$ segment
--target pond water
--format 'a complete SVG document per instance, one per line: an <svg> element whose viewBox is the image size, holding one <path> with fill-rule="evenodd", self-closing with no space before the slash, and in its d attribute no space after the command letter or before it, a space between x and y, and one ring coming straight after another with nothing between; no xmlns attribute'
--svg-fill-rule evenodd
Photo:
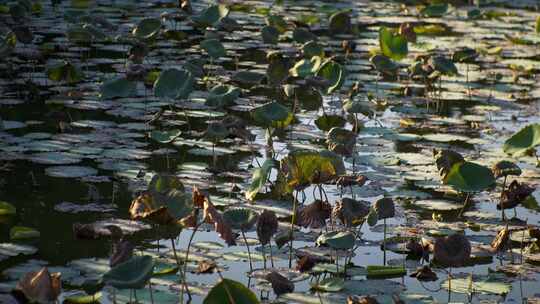
<svg viewBox="0 0 540 304"><path fill-rule="evenodd" d="M82 238L74 233L74 224L118 225L136 247L135 254L153 256L158 269L175 268L171 238L148 222L130 220L129 206L156 175L176 175L188 193L197 186L221 212L237 208L274 211L280 220L278 234L289 230L295 193L305 207L324 197L333 206L345 197L374 203L384 197L394 199L396 215L371 227L366 223L352 230L357 236L346 279L335 292L313 291L310 286L335 274L335 255L342 272L346 253L315 244L320 233L349 230L335 219L327 219L325 228L295 228L294 256L318 255L320 269L302 273L290 267L288 244L278 249L273 241L274 268L294 282L294 292L277 296L264 278L262 249L254 226L245 231L255 272L251 272L244 240L239 235L236 246L228 246L210 223L203 224L193 236L186 276L193 303L201 303L221 276L247 285L261 301L272 303L345 303L348 295L372 295L381 303L390 303L396 294L406 303L459 302L488 303L538 301L540 250L525 228L538 229L540 190L536 190L506 215L512 218L506 226L497 207L503 179L497 179L497 186L468 196L441 182L433 149L449 149L459 153L467 160L490 168L500 160L509 160L521 167L522 175L509 177L536 189L540 183L539 163L535 155L511 156L502 151L505 140L527 125L540 123L539 111L540 32L537 0L485 0L478 7L452 0L453 5L418 7L423 1L225 1L221 11L210 11L211 1L191 1L193 13L180 12L177 1L39 1L23 17L11 14L26 1L0 2L0 100L0 199L16 207L16 213L0 216L0 300L10 304L8 295L23 275L47 265L51 272L62 272L63 289L59 300L88 291L108 268L112 242L110 237ZM274 168L254 199L246 200L256 170L270 158L280 161L300 149L318 151L329 148L326 135L332 126L358 131L351 155L339 156L347 175L361 174L368 182L340 188L330 181L279 197L270 191L278 186L278 166ZM409 276L420 266L430 264L390 250L381 251L385 228L387 235L435 241L436 237L462 232L472 244L472 256L464 267L431 267L439 278L428 283ZM375 68L372 55L380 53L380 28L398 29L405 22L413 26L416 42L406 42L406 55L394 40L395 68ZM152 277L154 303L179 303L182 277L174 271ZM338 64L344 73L328 72L337 90L330 92L314 74L314 60L299 61L311 51ZM193 90L177 87L190 79L173 78L162 90L187 96L175 98L161 97L153 84L162 70L188 69L194 79ZM432 67L438 55L457 67L457 74L443 70L412 78L407 69L416 61ZM384 264L405 267L406 275L383 278L366 277L368 266ZM278 107L261 114L273 122L271 141L263 122L253 114L261 105L276 100L286 108L285 119ZM511 249L496 253L489 244L503 227L511 228ZM208 93L215 85L232 85L240 93L229 103ZM186 228L173 240L182 260L194 229ZM27 42L19 31L16 46L8 47L9 31L28 27L33 36ZM196 274L198 261L215 261L221 273ZM274 57L287 75L276 82L267 68ZM30 237L13 237L14 227L31 227ZM139 303L151 303L149 288L136 292ZM456 53L465 50L475 52L471 61L456 60ZM117 290L116 299L122 303L130 301L130 290ZM111 304L113 291L107 286L98 301ZM148 17L162 23L156 30L142 25ZM450 270L454 281L452 294L444 287ZM139 60L143 79L125 80L127 74L136 79ZM208 105L209 95L223 104L218 107ZM359 110L343 109L350 99ZM228 17L219 15L228 7ZM207 127L218 123L217 131ZM273 50L281 55L266 56Z"/></svg>

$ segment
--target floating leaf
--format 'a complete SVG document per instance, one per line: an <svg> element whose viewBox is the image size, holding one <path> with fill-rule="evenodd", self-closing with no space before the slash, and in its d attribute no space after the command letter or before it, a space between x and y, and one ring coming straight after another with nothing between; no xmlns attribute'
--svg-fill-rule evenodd
<svg viewBox="0 0 540 304"><path fill-rule="evenodd" d="M29 227L19 226L15 226L10 229L10 239L15 240L22 239L35 238L39 238L40 236L40 232L34 229Z"/></svg>
<svg viewBox="0 0 540 304"><path fill-rule="evenodd" d="M103 282L116 288L121 289L138 289L143 288L151 277L153 273L154 266L155 266L153 258L150 256L145 255L143 256L135 256L125 262L118 264L103 275Z"/></svg>
<svg viewBox="0 0 540 304"><path fill-rule="evenodd" d="M420 15L427 17L441 17L447 12L448 8L448 3L435 3L427 6L420 10Z"/></svg>
<svg viewBox="0 0 540 304"><path fill-rule="evenodd" d="M386 56L395 60L400 60L407 56L408 52L408 44L406 38L395 31L389 29L385 27L381 27L379 31L379 43L382 53Z"/></svg>
<svg viewBox="0 0 540 304"><path fill-rule="evenodd" d="M162 71L160 75L154 84L154 92L156 96L160 98L183 99L187 98L192 91L194 86L195 80L190 72L186 70L182 69L173 69L175 68Z"/></svg>
<svg viewBox="0 0 540 304"><path fill-rule="evenodd" d="M324 292L338 292L344 289L345 287L345 282L343 278L335 277L332 277L321 280L320 282L311 285L311 289Z"/></svg>
<svg viewBox="0 0 540 304"><path fill-rule="evenodd" d="M134 28L132 33L136 38L141 39L149 39L153 38L158 34L160 30L162 25L160 19L154 18L145 18L140 21L138 25Z"/></svg>
<svg viewBox="0 0 540 304"><path fill-rule="evenodd" d="M489 278L482 280L477 281L469 277L467 278L455 278L451 280L451 288L452 292L462 293L467 294L472 293L495 294L500 295L504 295L508 294L511 290L511 285L505 282L502 282L491 280ZM441 283L442 288L448 289L449 283L447 279Z"/></svg>
<svg viewBox="0 0 540 304"><path fill-rule="evenodd" d="M74 65L67 61L64 61L48 68L47 71L47 76L50 80L57 81L64 81L68 83L75 83L80 81L84 78L84 74Z"/></svg>
<svg viewBox="0 0 540 304"><path fill-rule="evenodd" d="M219 283L214 286L208 293L203 302L205 304L256 304L260 303L255 294L251 290L240 283L229 279L222 279Z"/></svg>
<svg viewBox="0 0 540 304"><path fill-rule="evenodd" d="M217 59L221 57L225 57L226 55L226 51L222 43L217 39L207 39L202 41L201 41L200 45L202 49L204 49L213 59Z"/></svg>
<svg viewBox="0 0 540 304"><path fill-rule="evenodd" d="M404 266L388 266L372 265L368 265L367 268L367 276L370 277L383 277L398 276L402 276L406 274L407 272Z"/></svg>
<svg viewBox="0 0 540 304"><path fill-rule="evenodd" d="M457 68L453 62L447 58L443 56L433 56L429 59L428 63L433 69L434 70L439 72L444 75L453 76L458 75L458 71Z"/></svg>
<svg viewBox="0 0 540 304"><path fill-rule="evenodd" d="M9 203L4 201L0 201L0 216L11 215L17 214L16 213L17 210L16 207Z"/></svg>
<svg viewBox="0 0 540 304"><path fill-rule="evenodd" d="M120 97L128 97L136 94L137 87L136 83L126 79L126 78L121 77L117 78L111 79L104 82L101 87L100 96L101 99L110 99Z"/></svg>
<svg viewBox="0 0 540 304"><path fill-rule="evenodd" d="M511 155L520 155L539 145L540 145L540 124L532 124L523 128L519 131L506 140L503 147L504 152Z"/></svg>
<svg viewBox="0 0 540 304"><path fill-rule="evenodd" d="M240 96L240 90L233 86L221 85L217 85L212 88L209 92L209 94L205 102L205 105L216 107L223 107L228 106L233 104L236 99Z"/></svg>
<svg viewBox="0 0 540 304"><path fill-rule="evenodd" d="M158 142L166 144L166 143L170 143L172 142L182 134L183 133L179 130L160 131L154 130L149 133L149 137L154 140Z"/></svg>
<svg viewBox="0 0 540 304"><path fill-rule="evenodd" d="M280 33L277 28L276 28L272 26L264 26L261 30L261 35L264 43L271 44L277 44L279 39L279 35Z"/></svg>

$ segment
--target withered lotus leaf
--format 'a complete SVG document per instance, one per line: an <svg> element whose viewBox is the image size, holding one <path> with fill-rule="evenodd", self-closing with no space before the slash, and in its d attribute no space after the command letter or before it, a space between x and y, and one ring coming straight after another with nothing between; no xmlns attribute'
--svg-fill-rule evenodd
<svg viewBox="0 0 540 304"><path fill-rule="evenodd" d="M60 273L56 273L50 274L47 267L45 267L38 271L32 271L25 274L16 285L15 290L17 292L21 292L29 302L44 303L42 304L49 303L56 301L61 291L61 284Z"/></svg>
<svg viewBox="0 0 540 304"><path fill-rule="evenodd" d="M276 232L278 228L278 220L274 211L264 210L261 214L258 219L256 230L259 241L264 245L270 243L271 238Z"/></svg>
<svg viewBox="0 0 540 304"><path fill-rule="evenodd" d="M330 217L332 209L331 205L325 201L317 200L309 205L302 208L299 213L299 225L303 227L308 227L316 229L326 226L326 220Z"/></svg>
<svg viewBox="0 0 540 304"><path fill-rule="evenodd" d="M285 293L289 293L294 291L294 284L288 279L277 272L273 271L271 272L265 276L265 279L268 280L271 284L274 291L278 296Z"/></svg>
<svg viewBox="0 0 540 304"><path fill-rule="evenodd" d="M434 246L434 259L436 262L448 267L459 267L463 266L470 256L471 252L471 245L468 239L462 234L457 233L446 237L442 237L437 239Z"/></svg>

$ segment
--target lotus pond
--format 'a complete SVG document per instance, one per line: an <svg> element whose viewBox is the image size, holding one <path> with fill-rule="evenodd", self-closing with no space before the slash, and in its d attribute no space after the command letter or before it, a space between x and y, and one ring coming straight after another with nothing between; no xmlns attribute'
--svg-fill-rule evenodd
<svg viewBox="0 0 540 304"><path fill-rule="evenodd" d="M0 303L432 303L538 303L540 299L540 189L540 117L540 14L537 0L269 1L189 1L69 0L63 1L1 0L0 9Z"/></svg>

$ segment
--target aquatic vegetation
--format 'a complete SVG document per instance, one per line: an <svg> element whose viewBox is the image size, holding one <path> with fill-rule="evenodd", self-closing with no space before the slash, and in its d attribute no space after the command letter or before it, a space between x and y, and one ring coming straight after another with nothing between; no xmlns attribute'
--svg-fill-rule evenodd
<svg viewBox="0 0 540 304"><path fill-rule="evenodd" d="M0 4L0 294L0 302L131 303L366 303L502 302L535 297L534 282L540 278L538 159L539 39L539 23L532 0L493 1L472 6L466 1L189 1L67 1L11 0ZM514 218L507 218L504 210L514 208Z"/></svg>

